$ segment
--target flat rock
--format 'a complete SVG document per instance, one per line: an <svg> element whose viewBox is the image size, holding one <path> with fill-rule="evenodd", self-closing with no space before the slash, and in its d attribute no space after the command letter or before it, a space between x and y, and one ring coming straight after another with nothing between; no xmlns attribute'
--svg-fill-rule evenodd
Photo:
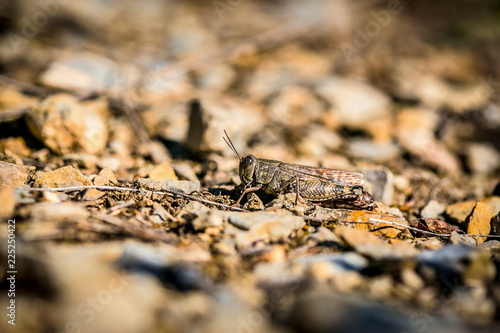
<svg viewBox="0 0 500 333"><path fill-rule="evenodd" d="M27 146L23 137L10 137L6 138L0 139L0 151L7 150L8 150L17 155L26 157L30 155L31 154L31 150Z"/></svg>
<svg viewBox="0 0 500 333"><path fill-rule="evenodd" d="M422 209L421 214L422 218L436 218L444 212L446 208L445 205L444 205L436 200L433 199L428 202L426 206Z"/></svg>
<svg viewBox="0 0 500 333"><path fill-rule="evenodd" d="M71 164L75 163L79 168L82 168L91 170L95 168L98 162L98 158L95 154L81 153L71 153L63 155L63 159L66 164Z"/></svg>
<svg viewBox="0 0 500 333"><path fill-rule="evenodd" d="M45 173L35 180L34 187L46 187L53 188L62 187L81 186L85 186L92 185L90 180L85 177L80 171L71 166L66 166L61 168L51 171Z"/></svg>
<svg viewBox="0 0 500 333"><path fill-rule="evenodd" d="M466 151L467 160L469 167L474 173L483 174L488 174L496 170L500 167L500 154L496 148L492 144L478 143L468 144Z"/></svg>
<svg viewBox="0 0 500 333"><path fill-rule="evenodd" d="M474 234L489 235L491 228L491 220L495 214L492 211L490 206L482 202L478 202L475 206L473 212L467 220L467 234ZM486 237L473 236L476 240L478 244L483 243L486 239Z"/></svg>
<svg viewBox="0 0 500 333"><path fill-rule="evenodd" d="M470 215L476 204L476 202L474 201L463 201L465 202L460 202L453 204L447 206L446 211L446 215L455 223L456 223L460 224L465 222L466 218Z"/></svg>
<svg viewBox="0 0 500 333"><path fill-rule="evenodd" d="M370 193L376 201L380 201L386 205L390 205L393 201L394 191L394 175L388 168L384 167L375 167L371 168L366 168L359 170L363 175L365 180L370 183L371 187L370 189Z"/></svg>
<svg viewBox="0 0 500 333"><path fill-rule="evenodd" d="M56 94L50 96L28 112L27 120L28 128L32 134L44 143L44 145L57 154L65 154L77 152L95 154L99 153L104 149L107 142L108 134L108 129L106 125L105 118L107 110L107 102L102 99L84 102L71 95L63 94Z"/></svg>
<svg viewBox="0 0 500 333"><path fill-rule="evenodd" d="M64 222L83 222L87 219L90 214L85 208L78 204L69 202L54 203L52 202L44 202L42 203L37 203L32 206L30 212L30 217L33 222L51 222L55 223Z"/></svg>
<svg viewBox="0 0 500 333"><path fill-rule="evenodd" d="M116 64L111 60L95 54L87 53L79 53L66 56L56 60L50 64L48 68L41 76L40 80L44 85L55 88L72 91L78 91L86 93L95 91L99 92L108 90L118 83L124 83L124 78L120 76L120 70Z"/></svg>
<svg viewBox="0 0 500 333"><path fill-rule="evenodd" d="M175 174L183 180L188 180L193 181L198 180L198 178L195 171L194 171L193 167L189 162L185 161L176 161L171 164L175 172Z"/></svg>
<svg viewBox="0 0 500 333"><path fill-rule="evenodd" d="M260 109L241 100L226 97L215 99L206 97L199 101L193 101L191 104L191 110L189 120L189 129L186 138L186 144L189 149L194 152L230 151L229 148L222 138L225 129L227 131L236 148L243 147L251 135L264 124L262 113ZM231 121L228 122L228 115L231 115Z"/></svg>
<svg viewBox="0 0 500 333"><path fill-rule="evenodd" d="M28 178L32 172L34 172L36 168L32 166L21 166L16 164L0 161L0 189L10 188L14 188L24 186L28 180Z"/></svg>

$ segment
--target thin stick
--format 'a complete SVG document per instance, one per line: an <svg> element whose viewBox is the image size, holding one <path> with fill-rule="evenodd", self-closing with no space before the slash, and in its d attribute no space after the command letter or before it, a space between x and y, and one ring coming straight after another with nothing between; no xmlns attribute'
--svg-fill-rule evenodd
<svg viewBox="0 0 500 333"><path fill-rule="evenodd" d="M42 191L54 192L75 191L79 191L87 189L94 189L106 191L117 191L140 192L141 189L126 187L108 186L86 185L84 186L63 187L59 188L21 188L22 190L35 191ZM144 190L154 194L166 195L165 194L175 195L186 198L203 203L220 207L228 210L244 212L250 212L244 209L223 204L212 201L199 198L195 196L190 195L183 193L178 190L174 189L164 189L160 191L156 191Z"/></svg>
<svg viewBox="0 0 500 333"><path fill-rule="evenodd" d="M323 222L330 221L334 221L339 223L352 224L366 224L377 225L378 223L382 223L392 225L424 234L439 237L450 237L452 234L442 234L423 230L395 222L372 218L368 219L371 221L339 221L335 219L328 219L306 216L302 216L303 220L314 221L319 221ZM79 186L55 188L20 188L22 189L32 191L47 191L51 192L66 191L76 191L88 189L106 190L115 191L120 191L139 192L141 189L127 187L107 186L94 186ZM203 199L174 190L170 189L165 189L161 191L147 191L156 194L167 194L179 196L203 203L220 207L229 210L243 212L250 212L247 210ZM500 235L467 234L463 234L464 236L475 237L500 238Z"/></svg>

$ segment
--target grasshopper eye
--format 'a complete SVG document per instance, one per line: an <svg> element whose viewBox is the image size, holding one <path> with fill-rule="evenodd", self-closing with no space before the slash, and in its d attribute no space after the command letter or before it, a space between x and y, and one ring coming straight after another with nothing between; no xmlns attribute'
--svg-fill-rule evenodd
<svg viewBox="0 0 500 333"><path fill-rule="evenodd" d="M251 155L247 155L242 158L240 162L239 168L240 180L241 178L243 184L245 185L249 184L252 180L255 170L257 163L257 159L255 156Z"/></svg>

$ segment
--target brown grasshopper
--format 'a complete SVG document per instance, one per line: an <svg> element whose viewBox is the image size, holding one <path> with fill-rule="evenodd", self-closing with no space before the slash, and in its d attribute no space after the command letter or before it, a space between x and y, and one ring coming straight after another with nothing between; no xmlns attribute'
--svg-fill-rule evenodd
<svg viewBox="0 0 500 333"><path fill-rule="evenodd" d="M364 180L362 174L358 172L352 172L286 163L274 160L257 158L252 155L247 155L241 158L229 137L226 130L224 140L239 159L239 174L243 188L242 194L233 206L238 205L245 194L262 189L266 193L276 196L287 193L297 193L296 204L299 199L299 195L303 198L312 203L322 204L327 207L372 210L377 207L371 195L363 189Z"/></svg>

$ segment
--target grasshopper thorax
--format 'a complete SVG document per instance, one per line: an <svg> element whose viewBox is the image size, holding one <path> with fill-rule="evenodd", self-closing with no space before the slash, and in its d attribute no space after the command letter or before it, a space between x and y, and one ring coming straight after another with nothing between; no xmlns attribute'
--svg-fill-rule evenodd
<svg viewBox="0 0 500 333"><path fill-rule="evenodd" d="M258 164L258 161L256 157L252 155L247 155L242 158L241 158L239 166L239 172L240 178L244 186L245 186L251 183L254 177L254 174Z"/></svg>

